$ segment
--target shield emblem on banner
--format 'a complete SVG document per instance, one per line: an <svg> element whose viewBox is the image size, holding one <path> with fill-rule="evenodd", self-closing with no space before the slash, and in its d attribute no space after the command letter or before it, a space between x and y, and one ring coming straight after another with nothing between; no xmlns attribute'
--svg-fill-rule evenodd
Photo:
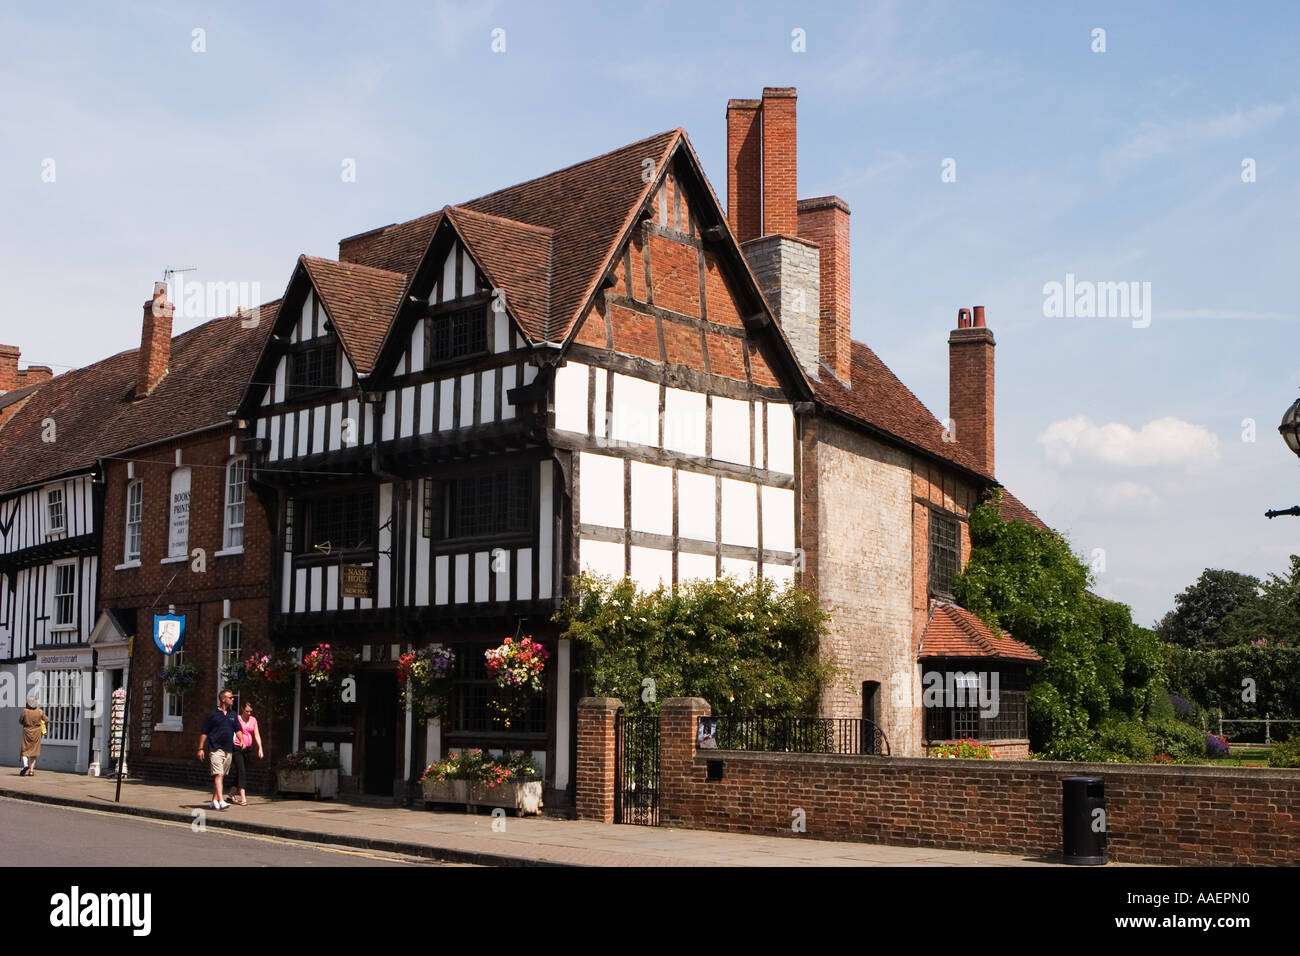
<svg viewBox="0 0 1300 956"><path fill-rule="evenodd" d="M154 639L156 644L165 655L172 655L183 643L185 626L185 617L181 615L154 615Z"/></svg>

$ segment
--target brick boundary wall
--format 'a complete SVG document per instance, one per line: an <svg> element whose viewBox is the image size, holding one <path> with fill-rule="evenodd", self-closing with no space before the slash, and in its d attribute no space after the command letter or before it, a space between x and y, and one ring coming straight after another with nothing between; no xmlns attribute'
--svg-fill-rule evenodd
<svg viewBox="0 0 1300 956"><path fill-rule="evenodd" d="M576 809L578 819L610 823L614 821L615 777L615 718L622 705L620 700L613 698L584 698L579 701L577 718Z"/></svg>
<svg viewBox="0 0 1300 956"><path fill-rule="evenodd" d="M664 700L661 711L660 825L805 838L1013 853L1060 858L1061 844L1061 780L1069 776L1094 775L1105 780L1109 860L1116 862L1179 865L1276 865L1300 863L1300 770L1074 763L1012 760L970 760L696 750L696 718L710 714L709 704L698 698ZM723 780L705 781L708 761L722 761ZM792 832L795 808L803 810L806 833Z"/></svg>

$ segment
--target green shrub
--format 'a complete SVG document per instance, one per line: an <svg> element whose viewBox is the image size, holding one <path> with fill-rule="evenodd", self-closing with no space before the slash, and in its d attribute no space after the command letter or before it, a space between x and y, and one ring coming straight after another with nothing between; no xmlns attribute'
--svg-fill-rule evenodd
<svg viewBox="0 0 1300 956"><path fill-rule="evenodd" d="M1275 745L1268 758L1268 766L1276 768L1300 768L1300 734L1286 742Z"/></svg>
<svg viewBox="0 0 1300 956"><path fill-rule="evenodd" d="M1134 762L1147 763L1152 762L1155 754L1155 746L1151 737L1139 722L1120 718L1109 718L1098 727L1097 741L1101 748L1114 756L1125 758L1121 762Z"/></svg>
<svg viewBox="0 0 1300 956"><path fill-rule="evenodd" d="M1174 717L1167 717L1148 722L1147 730L1151 737L1156 755L1167 755L1175 760L1183 758L1201 758L1204 754L1204 734L1199 730Z"/></svg>

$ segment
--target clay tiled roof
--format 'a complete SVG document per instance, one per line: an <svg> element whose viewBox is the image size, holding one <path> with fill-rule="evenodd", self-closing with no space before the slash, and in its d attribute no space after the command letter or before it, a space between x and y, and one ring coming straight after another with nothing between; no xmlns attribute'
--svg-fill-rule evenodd
<svg viewBox="0 0 1300 956"><path fill-rule="evenodd" d="M300 260L314 284L356 371L363 376L371 372L406 284L407 275L382 269L303 255Z"/></svg>
<svg viewBox="0 0 1300 956"><path fill-rule="evenodd" d="M1000 505L1000 516L1006 521L1018 520L1023 521L1043 530L1052 530L1039 517L1010 492L1004 488L1002 494Z"/></svg>
<svg viewBox="0 0 1300 956"><path fill-rule="evenodd" d="M1042 659L1032 648L1021 642L992 630L973 614L957 605L939 602L933 606L931 616L922 640L918 657L922 659L949 658L983 658L1036 662Z"/></svg>
<svg viewBox="0 0 1300 956"><path fill-rule="evenodd" d="M951 461L990 480L994 477L983 473L983 467L957 443L943 442L944 427L911 392L864 343L853 341L851 357L851 388L847 388L825 371L819 380L812 382L819 399L878 430L905 441L939 458Z"/></svg>
<svg viewBox="0 0 1300 956"><path fill-rule="evenodd" d="M136 401L134 394L138 370L138 349L127 351L81 369L70 371L44 382L0 432L0 489L12 489L88 468L98 459L224 422L240 400L275 319L279 302L261 305L256 328L245 329L246 315L215 319L173 338L168 371L148 396ZM53 441L43 441L47 418L54 421Z"/></svg>
<svg viewBox="0 0 1300 956"><path fill-rule="evenodd" d="M465 207L449 207L445 212L473 256L477 260L493 287L506 290L506 304L530 339L542 340L546 338L554 230L478 212Z"/></svg>
<svg viewBox="0 0 1300 956"><path fill-rule="evenodd" d="M641 207L654 183L643 180L643 161L650 158L658 171L684 133L676 129L644 139L603 155L535 179L456 205L456 210L475 212L551 230L549 309L527 320L548 342L564 340L576 322L580 310L616 250L616 244ZM442 217L441 211L346 239L340 243L340 259L409 276L418 266ZM537 270L540 253L534 248L517 267L530 276ZM540 298L535 290L516 290L506 285L507 294L535 300Z"/></svg>
<svg viewBox="0 0 1300 956"><path fill-rule="evenodd" d="M81 369L69 371L45 382L15 414L0 432L0 491L42 481L90 467L105 450L105 436L130 395L137 375L137 352L133 350L121 353Z"/></svg>

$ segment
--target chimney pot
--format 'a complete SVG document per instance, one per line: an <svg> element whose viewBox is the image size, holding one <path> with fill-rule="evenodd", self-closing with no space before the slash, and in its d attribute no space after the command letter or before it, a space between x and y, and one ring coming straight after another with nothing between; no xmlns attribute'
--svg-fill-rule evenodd
<svg viewBox="0 0 1300 956"><path fill-rule="evenodd" d="M969 310L965 308L959 308L958 313L958 317L957 328L967 328L971 325Z"/></svg>
<svg viewBox="0 0 1300 956"><path fill-rule="evenodd" d="M984 306L974 306L974 319L973 323L974 327L981 328L986 327L985 314L985 310Z"/></svg>

